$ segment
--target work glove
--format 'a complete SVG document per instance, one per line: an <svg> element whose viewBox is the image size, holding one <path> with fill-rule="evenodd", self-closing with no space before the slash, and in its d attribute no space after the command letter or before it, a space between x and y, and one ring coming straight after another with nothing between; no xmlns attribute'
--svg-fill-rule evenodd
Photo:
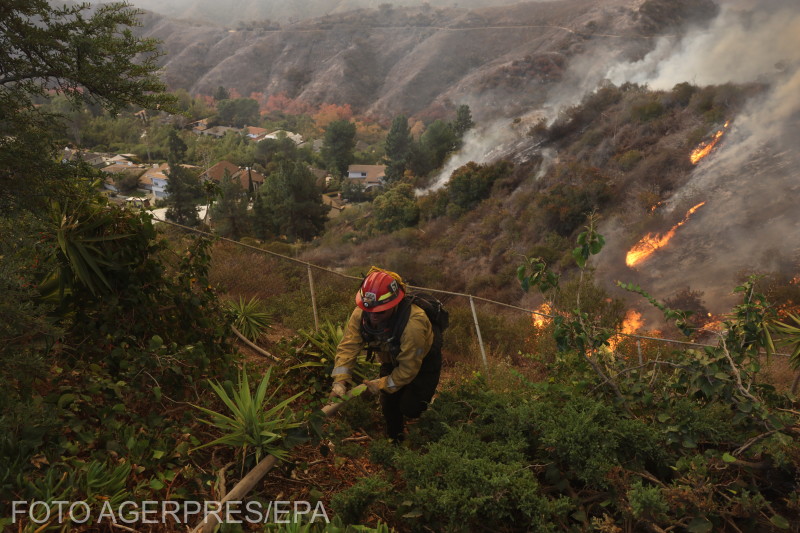
<svg viewBox="0 0 800 533"><path fill-rule="evenodd" d="M332 387L329 397L330 398L342 397L346 394L347 390L346 386L344 382L335 382Z"/></svg>
<svg viewBox="0 0 800 533"><path fill-rule="evenodd" d="M374 379L376 380L365 381L363 382L366 386L369 393L373 395L378 395L380 392L380 379Z"/></svg>

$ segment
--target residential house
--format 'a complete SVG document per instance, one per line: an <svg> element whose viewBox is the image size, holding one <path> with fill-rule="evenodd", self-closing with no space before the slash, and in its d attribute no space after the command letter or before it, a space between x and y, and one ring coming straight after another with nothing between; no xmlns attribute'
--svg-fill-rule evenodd
<svg viewBox="0 0 800 533"><path fill-rule="evenodd" d="M168 182L168 177L169 167L168 163L163 163L159 164L154 164L143 173L139 180L140 187L151 192L154 200L165 199L168 195L165 189Z"/></svg>
<svg viewBox="0 0 800 533"><path fill-rule="evenodd" d="M252 183L252 190L257 190L267 180L264 175L250 167L240 167L228 161L223 160L210 167L200 175L201 180L211 180L219 183L227 173L234 180L238 179L243 189L249 191Z"/></svg>
<svg viewBox="0 0 800 533"><path fill-rule="evenodd" d="M167 198L169 194L166 189L169 179L169 174L170 168L168 163L162 163L160 164L154 164L139 178L139 184L141 188L151 191L153 200L158 200ZM198 168L197 166L185 164L180 164L181 167L192 170Z"/></svg>
<svg viewBox="0 0 800 533"><path fill-rule="evenodd" d="M82 150L74 150L66 147L61 157L61 162L64 163L81 160L95 168L100 168L106 165L104 154Z"/></svg>
<svg viewBox="0 0 800 533"><path fill-rule="evenodd" d="M189 127L191 127L192 132L198 135L202 134L208 129L209 125L209 118L205 118L188 124Z"/></svg>
<svg viewBox="0 0 800 533"><path fill-rule="evenodd" d="M243 135L244 135L253 141L256 142L263 140L267 136L268 132L266 129L252 126L245 126L242 130Z"/></svg>
<svg viewBox="0 0 800 533"><path fill-rule="evenodd" d="M104 161L109 165L117 164L118 165L125 165L132 166L136 165L131 159L136 157L135 154L119 154L109 157L104 157Z"/></svg>
<svg viewBox="0 0 800 533"><path fill-rule="evenodd" d="M303 143L303 139L301 135L296 133L291 132L284 130L277 130L265 135L265 139L278 139L284 137L291 139L296 145Z"/></svg>
<svg viewBox="0 0 800 533"><path fill-rule="evenodd" d="M201 131L200 134L205 135L212 136L216 138L221 138L225 136L229 132L239 132L240 130L236 128L224 126L214 126Z"/></svg>
<svg viewBox="0 0 800 533"><path fill-rule="evenodd" d="M351 182L361 184L365 191L373 188L382 186L385 178L386 165L350 165L348 168L348 173L347 177Z"/></svg>
<svg viewBox="0 0 800 533"><path fill-rule="evenodd" d="M106 176L104 183L104 188L115 192L119 192L115 179L120 177L124 174L129 174L135 177L141 174L144 168L142 165L138 165L131 162L124 163L115 163L105 166L100 169Z"/></svg>

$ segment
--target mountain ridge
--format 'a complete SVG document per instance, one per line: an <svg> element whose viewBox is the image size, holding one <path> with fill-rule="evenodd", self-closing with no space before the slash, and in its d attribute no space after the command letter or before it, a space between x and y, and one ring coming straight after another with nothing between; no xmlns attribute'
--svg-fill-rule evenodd
<svg viewBox="0 0 800 533"><path fill-rule="evenodd" d="M687 20L689 12L711 16L714 12L711 0L691 5L686 1L666 3L654 0L563 0L555 2L533 2L471 10L460 8L398 8L364 9L275 28L254 27L238 30L166 19L153 13L144 14L140 34L161 40L164 52L163 76L170 89L185 89L194 94L210 94L219 86L235 89L245 97L253 93L288 95L312 106L328 103L352 106L356 112L388 119L400 113L436 117L459 103L469 102L477 119L498 114L496 104L501 101L506 117L542 103L545 90L559 80L571 59L612 39L617 53L632 57L643 56L652 46L653 37ZM654 4L669 4L669 14L660 13L657 20L648 14Z"/></svg>

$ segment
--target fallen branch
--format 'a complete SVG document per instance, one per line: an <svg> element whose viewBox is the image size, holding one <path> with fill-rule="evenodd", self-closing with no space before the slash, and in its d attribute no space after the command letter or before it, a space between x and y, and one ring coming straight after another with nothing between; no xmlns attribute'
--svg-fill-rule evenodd
<svg viewBox="0 0 800 533"><path fill-rule="evenodd" d="M368 434L363 436L342 438L340 442L344 443L345 442L361 442L371 440L371 438Z"/></svg>
<svg viewBox="0 0 800 533"><path fill-rule="evenodd" d="M277 357L271 354L254 343L248 339L233 326L231 326L232 331L236 334L238 338L248 346L260 354L266 357L270 358L274 361L278 362L279 360Z"/></svg>
<svg viewBox="0 0 800 533"><path fill-rule="evenodd" d="M219 503L221 508L227 501L241 501L279 460L274 455L269 455L262 460L243 478L223 497ZM359 385L351 390L342 400L327 405L321 409L322 413L326 417L330 416L338 411L347 400L360 394L366 389L366 385ZM203 518L199 524L192 531L192 533L211 533L218 523L219 519L218 513L212 512Z"/></svg>

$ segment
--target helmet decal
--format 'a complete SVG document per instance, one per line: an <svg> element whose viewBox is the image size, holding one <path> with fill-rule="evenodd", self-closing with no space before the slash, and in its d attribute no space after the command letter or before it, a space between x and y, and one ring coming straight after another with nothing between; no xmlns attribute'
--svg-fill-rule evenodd
<svg viewBox="0 0 800 533"><path fill-rule="evenodd" d="M391 308L397 305L404 298L405 294L404 288L402 282L386 271L374 270L369 273L362 282L360 289L356 295L356 303L362 310L370 312L380 312Z"/></svg>
<svg viewBox="0 0 800 533"><path fill-rule="evenodd" d="M375 303L377 299L376 294L373 292L364 292L366 293L362 293L362 300L363 302L365 307L369 307L375 304Z"/></svg>

